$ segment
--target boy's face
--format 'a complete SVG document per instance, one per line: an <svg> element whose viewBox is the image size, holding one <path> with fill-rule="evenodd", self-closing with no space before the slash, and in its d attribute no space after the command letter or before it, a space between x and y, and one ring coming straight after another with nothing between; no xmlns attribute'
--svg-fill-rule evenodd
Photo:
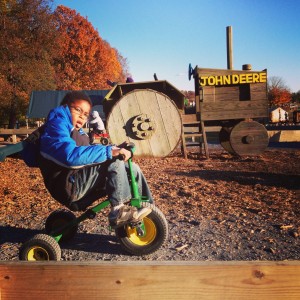
<svg viewBox="0 0 300 300"><path fill-rule="evenodd" d="M89 116L91 108L90 104L85 100L76 100L69 106L70 110L72 119L72 123L75 128L78 129L82 128L86 122Z"/></svg>

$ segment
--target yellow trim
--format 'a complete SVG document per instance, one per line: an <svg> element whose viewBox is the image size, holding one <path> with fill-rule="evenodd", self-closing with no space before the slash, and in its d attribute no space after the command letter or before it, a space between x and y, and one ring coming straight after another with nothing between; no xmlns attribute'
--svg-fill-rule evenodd
<svg viewBox="0 0 300 300"><path fill-rule="evenodd" d="M126 229L128 238L129 238L131 242L135 244L140 246L144 246L149 244L153 242L157 234L157 232L155 224L151 219L146 217L146 218L143 219L144 224L146 233L145 236L138 236L138 235L135 228L132 228L128 226Z"/></svg>
<svg viewBox="0 0 300 300"><path fill-rule="evenodd" d="M223 85L240 84L261 83L263 83L267 81L267 76L266 72L259 72L255 73L249 73L237 74L221 75L203 76L199 76L199 85L202 86L216 86Z"/></svg>
<svg viewBox="0 0 300 300"><path fill-rule="evenodd" d="M28 261L49 261L49 255L47 251L44 248L36 246L34 247L33 247L29 250L27 255Z"/></svg>

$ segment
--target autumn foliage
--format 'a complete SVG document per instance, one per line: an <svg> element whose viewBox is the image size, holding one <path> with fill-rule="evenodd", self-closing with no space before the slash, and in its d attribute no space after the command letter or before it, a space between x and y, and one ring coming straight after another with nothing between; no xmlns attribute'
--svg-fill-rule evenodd
<svg viewBox="0 0 300 300"><path fill-rule="evenodd" d="M279 106L283 104L288 103L291 101L292 97L291 93L286 89L277 87L273 87L273 88L269 90L268 95L271 106Z"/></svg>
<svg viewBox="0 0 300 300"><path fill-rule="evenodd" d="M118 53L116 49L110 47L109 43L102 39L89 21L81 16L75 11L63 6L58 6L55 12L55 16L58 23L58 31L61 39L60 44L60 54L55 61L57 89L67 90L90 89L101 89L110 88L107 84L107 79L114 81L119 81L124 80L121 63L118 60Z"/></svg>
<svg viewBox="0 0 300 300"><path fill-rule="evenodd" d="M46 0L28 0L24 1L0 0L0 118L2 122L14 123L19 115L23 114L28 105L30 93L35 89L55 89L53 61L52 59L55 55L56 48L54 47L56 38L56 27L53 20L53 16Z"/></svg>
<svg viewBox="0 0 300 300"><path fill-rule="evenodd" d="M107 80L124 82L127 74L127 61L116 49L111 47L109 43L101 38L98 32L87 19L81 16L76 11L63 6L58 6L55 11L51 10L53 0L0 0L0 123L10 123L10 129L16 120L25 115L28 105L31 92L35 90L75 90L108 89Z"/></svg>

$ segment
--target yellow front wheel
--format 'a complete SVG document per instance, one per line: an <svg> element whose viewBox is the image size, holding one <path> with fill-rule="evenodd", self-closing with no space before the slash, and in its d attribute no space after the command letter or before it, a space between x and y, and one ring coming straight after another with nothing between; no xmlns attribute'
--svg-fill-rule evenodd
<svg viewBox="0 0 300 300"><path fill-rule="evenodd" d="M61 259L61 250L58 244L55 239L48 235L44 234L37 234L32 238L24 243L20 249L19 256L20 260L31 261L47 261L51 260L58 261Z"/></svg>
<svg viewBox="0 0 300 300"><path fill-rule="evenodd" d="M157 229L155 224L151 218L150 217L146 217L143 219L145 234L141 235L139 235L137 229L135 228L131 228L128 224L125 228L127 235L128 239L133 243L139 246L143 246L151 244L155 239L157 235Z"/></svg>
<svg viewBox="0 0 300 300"><path fill-rule="evenodd" d="M153 211L143 219L143 224L140 232L136 227L132 227L128 224L116 229L116 234L120 241L122 248L129 253L138 256L150 254L158 250L164 243L168 237L168 225L165 217L161 211L157 207L152 204L147 203L143 203L143 207L149 206Z"/></svg>

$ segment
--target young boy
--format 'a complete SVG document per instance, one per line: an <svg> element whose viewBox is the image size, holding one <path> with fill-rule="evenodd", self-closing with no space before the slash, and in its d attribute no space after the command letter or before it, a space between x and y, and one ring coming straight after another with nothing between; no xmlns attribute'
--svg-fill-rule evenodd
<svg viewBox="0 0 300 300"><path fill-rule="evenodd" d="M112 226L120 226L129 220L137 221L142 219L151 212L150 208L142 208L138 210L134 207L128 206L124 204L131 198L131 192L128 180L126 168L126 163L116 158L121 154L124 156L126 161L131 157L131 152L123 148L116 147L111 145L105 146L99 144L95 145L90 145L88 136L82 129L89 116L92 105L90 98L83 92L75 91L67 94L62 101L60 106L50 111L45 126L44 132L41 136L40 141L40 167L46 187L54 199L65 205L73 210L80 210L84 209L96 200L104 195L100 192L105 188L112 206L111 212L109 214L109 221ZM147 196L153 202L152 197L145 178L139 167L134 163L135 175L137 179L141 194Z"/></svg>

